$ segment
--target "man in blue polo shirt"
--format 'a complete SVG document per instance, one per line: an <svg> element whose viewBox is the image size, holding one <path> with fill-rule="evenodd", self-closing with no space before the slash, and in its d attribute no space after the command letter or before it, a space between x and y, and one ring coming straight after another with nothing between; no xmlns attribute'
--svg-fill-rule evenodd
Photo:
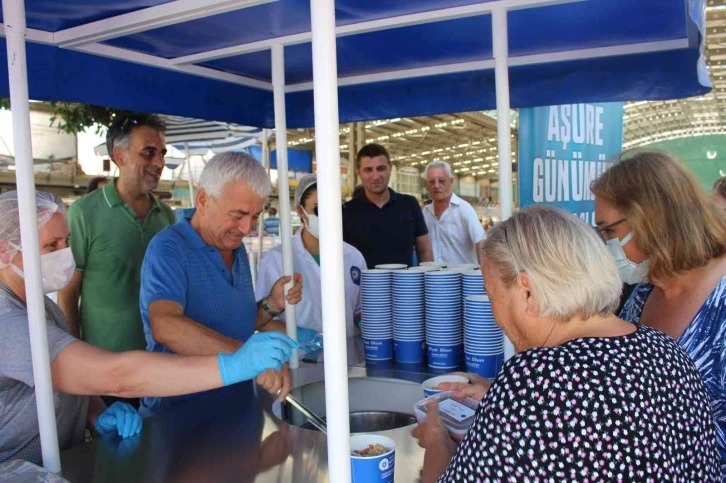
<svg viewBox="0 0 726 483"><path fill-rule="evenodd" d="M433 261L433 253L427 227L418 201L412 196L397 193L388 187L391 174L391 166L389 153L383 146L376 144L368 144L359 151L356 157L356 171L364 188L364 193L350 200L343 206L343 240L352 245L362 253L369 268L374 268L376 265L394 263L412 265L414 246L419 262Z"/></svg>
<svg viewBox="0 0 726 483"><path fill-rule="evenodd" d="M273 285L269 295L257 303L253 291L249 263L242 241L255 227L271 188L266 171L253 157L238 153L225 153L213 157L206 165L202 173L196 198L196 211L191 219L184 219L159 233L150 243L142 266L140 304L148 351L200 356L235 351L256 331L285 331L285 326L274 318L285 309L284 285L291 279L284 276ZM283 398L290 389L289 370L284 366L279 372L269 368L257 378L257 382L271 392L281 389ZM176 399L143 398L142 409L146 415L173 405ZM295 281L286 298L293 305L302 298L302 275L294 274Z"/></svg>

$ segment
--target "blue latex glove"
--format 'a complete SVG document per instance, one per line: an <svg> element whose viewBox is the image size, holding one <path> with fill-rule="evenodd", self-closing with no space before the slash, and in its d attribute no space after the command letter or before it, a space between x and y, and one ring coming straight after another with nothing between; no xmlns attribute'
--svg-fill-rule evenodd
<svg viewBox="0 0 726 483"><path fill-rule="evenodd" d="M108 408L96 419L95 426L96 431L102 436L115 430L121 438L127 438L140 433L143 427L143 419L136 409L128 403L122 402L115 402Z"/></svg>
<svg viewBox="0 0 726 483"><path fill-rule="evenodd" d="M305 347L308 343L312 341L317 336L318 332L314 330L305 328L297 327L297 340L302 349L309 353L315 350L319 350L318 346L312 347Z"/></svg>
<svg viewBox="0 0 726 483"><path fill-rule="evenodd" d="M218 359L221 376L225 386L254 378L266 370L272 369L279 371L284 363L292 356L293 350L299 347L298 343L279 332L254 333L243 346L233 354L218 354Z"/></svg>

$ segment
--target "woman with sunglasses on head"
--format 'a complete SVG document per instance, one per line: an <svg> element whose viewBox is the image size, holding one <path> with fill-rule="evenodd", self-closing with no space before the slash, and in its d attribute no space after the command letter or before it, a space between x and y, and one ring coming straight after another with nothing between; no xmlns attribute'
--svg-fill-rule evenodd
<svg viewBox="0 0 726 483"><path fill-rule="evenodd" d="M320 267L320 250L318 212L317 178L315 174L307 174L300 180L295 192L295 206L304 226L293 236L293 261L294 271L302 273L305 281L302 300L296 305L296 320L298 328L298 341L302 343L312 340L317 333L322 332L322 304L321 295L322 285ZM365 260L360 252L352 246L343 241L344 261L346 331L349 337L355 334L355 325L360 319L361 308L360 301L360 273L367 268ZM265 254L261 259L258 278L255 291L258 301L265 297L273 285L283 274L282 249L278 246ZM284 312L277 317L284 322Z"/></svg>
<svg viewBox="0 0 726 483"><path fill-rule="evenodd" d="M705 383L716 422L722 472L726 476L726 216L712 202L693 176L670 154L656 151L624 152L618 162L593 183L591 188L595 198L595 218L598 229L617 265L622 281L627 284L638 284L619 314L622 319L652 327L676 339L693 360Z"/></svg>

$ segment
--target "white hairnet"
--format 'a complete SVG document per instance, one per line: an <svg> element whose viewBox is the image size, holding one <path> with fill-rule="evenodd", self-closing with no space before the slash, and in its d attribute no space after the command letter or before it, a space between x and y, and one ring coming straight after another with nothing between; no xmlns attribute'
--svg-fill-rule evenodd
<svg viewBox="0 0 726 483"><path fill-rule="evenodd" d="M11 262L18 251L13 245L22 247L21 242L18 197L17 191L10 191L0 195L0 248L0 269L7 267ZM66 209L61 199L52 193L36 191L35 196L37 211L37 225L40 230L51 218L53 214L59 213L66 217Z"/></svg>

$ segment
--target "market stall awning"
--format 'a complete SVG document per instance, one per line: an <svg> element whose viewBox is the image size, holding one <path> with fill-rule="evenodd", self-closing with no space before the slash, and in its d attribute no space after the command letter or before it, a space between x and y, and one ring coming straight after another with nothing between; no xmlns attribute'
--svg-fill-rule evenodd
<svg viewBox="0 0 726 483"><path fill-rule="evenodd" d="M240 151L262 142L262 129L230 123L187 118L176 116L163 116L166 126L165 138L167 143L180 151L185 151L185 143L188 144L190 154L197 155L205 155L211 151L216 153ZM93 148L97 156L108 156L108 151L104 142Z"/></svg>
<svg viewBox="0 0 726 483"><path fill-rule="evenodd" d="M551 1L552 5L527 10L535 0L498 0L491 2L464 0L409 0L403 3L386 0L338 0L336 4L340 122L457 112L495 108L495 98L490 9L492 3L509 4L509 38L511 106L518 107L577 102L671 99L703 94L710 89L701 55L699 27L703 19L703 0L621 0ZM92 0L27 0L29 97L40 100L63 100L265 127L273 126L270 46L279 43L285 46L288 128L313 126L312 65L309 0ZM6 64L0 61L0 96L8 96Z"/></svg>

